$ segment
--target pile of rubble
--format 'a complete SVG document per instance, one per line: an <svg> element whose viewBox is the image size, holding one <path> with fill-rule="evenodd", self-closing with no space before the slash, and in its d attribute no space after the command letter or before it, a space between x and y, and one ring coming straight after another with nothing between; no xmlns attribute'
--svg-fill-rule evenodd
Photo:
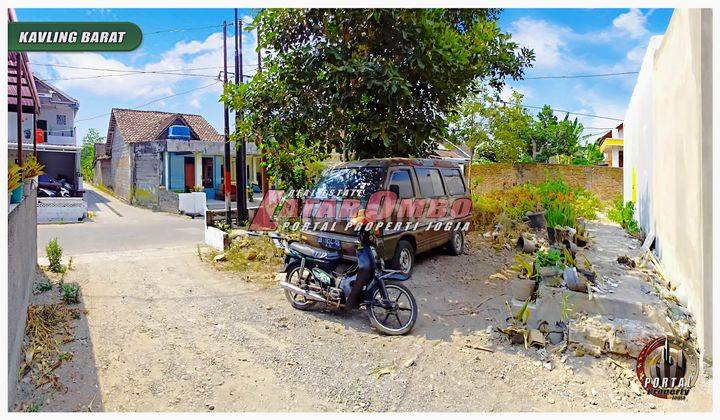
<svg viewBox="0 0 720 420"><path fill-rule="evenodd" d="M529 268L520 271L526 279L537 278L536 289L529 298L515 296L507 303L508 315L506 324L497 328L513 343L542 349L547 343L557 344L561 343L575 355L580 356L588 354L598 357L604 354L616 354L635 358L643 347L654 338L669 335L693 341L694 322L684 304L682 296L663 274L659 265L648 248L616 226L589 222L587 231L593 239L584 250L566 242L559 247L563 254L561 267L547 276L543 272L531 273ZM529 259L529 251L558 249L539 232L524 232L516 244L521 258Z"/></svg>

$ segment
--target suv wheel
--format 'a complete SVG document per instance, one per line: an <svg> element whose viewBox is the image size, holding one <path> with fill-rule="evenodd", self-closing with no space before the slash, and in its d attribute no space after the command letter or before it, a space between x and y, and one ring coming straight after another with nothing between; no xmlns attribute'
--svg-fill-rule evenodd
<svg viewBox="0 0 720 420"><path fill-rule="evenodd" d="M461 255L464 250L464 233L461 231L455 231L452 235L451 239L448 244L448 249L452 255Z"/></svg>
<svg viewBox="0 0 720 420"><path fill-rule="evenodd" d="M393 268L400 270L404 274L410 275L414 267L415 257L415 251L412 245L407 240L399 240L393 259Z"/></svg>

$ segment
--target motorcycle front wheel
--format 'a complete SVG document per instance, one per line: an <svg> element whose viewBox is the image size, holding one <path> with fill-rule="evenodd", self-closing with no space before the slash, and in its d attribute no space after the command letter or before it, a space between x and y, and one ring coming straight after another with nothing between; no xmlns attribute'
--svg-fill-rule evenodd
<svg viewBox="0 0 720 420"><path fill-rule="evenodd" d="M413 328L418 316L418 308L414 297L408 288L401 284L388 282L385 286L388 296L388 300L397 305L395 309L390 309L386 308L381 305L382 298L381 293L379 288L375 290L372 299L372 303L368 304L366 308L371 325L380 332L387 335L401 335L408 334Z"/></svg>

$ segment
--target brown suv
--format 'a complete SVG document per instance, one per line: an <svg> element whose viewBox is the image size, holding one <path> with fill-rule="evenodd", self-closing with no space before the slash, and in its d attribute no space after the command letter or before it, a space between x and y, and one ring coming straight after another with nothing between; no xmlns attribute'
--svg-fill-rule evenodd
<svg viewBox="0 0 720 420"><path fill-rule="evenodd" d="M330 227L324 230L306 229L302 231L302 239L310 245L325 249L339 251L345 260L355 260L357 237L352 228L347 226L348 215L341 212L343 198L355 197L363 209L373 200L373 194L382 191L393 191L397 199L397 205L389 216L382 220L384 224L380 238L383 255L392 267L409 274L414 266L416 254L444 245L455 255L462 253L464 245L464 233L462 228L469 219L469 194L462 171L456 163L437 159L386 158L355 161L341 164L325 172L312 191L306 202L314 206L311 218L304 220L320 227L326 221ZM328 217L327 205L322 217L318 217L320 202L334 200L338 203L334 216ZM465 211L449 211L461 207L466 204ZM443 201L446 206L443 214Z"/></svg>

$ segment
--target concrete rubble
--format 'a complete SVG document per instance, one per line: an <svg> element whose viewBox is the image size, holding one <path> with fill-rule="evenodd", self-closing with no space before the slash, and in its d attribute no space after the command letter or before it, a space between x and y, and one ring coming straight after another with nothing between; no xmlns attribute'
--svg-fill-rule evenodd
<svg viewBox="0 0 720 420"><path fill-rule="evenodd" d="M560 325L567 332L563 341L578 355L593 355L614 354L636 358L645 344L657 337L670 335L693 340L694 323L691 314L681 303L681 299L670 283L654 265L654 260L636 238L629 236L619 226L590 222L587 227L592 239L588 247L578 251L576 261L586 261L592 265L591 272L596 275L588 284L587 291L572 291L566 285L566 280L553 283L543 280L539 284L534 301L527 304L530 314L527 320L528 331L537 326L545 324L548 339ZM511 299L509 306L513 316L526 303ZM526 233L530 239L542 244L545 238Z"/></svg>

